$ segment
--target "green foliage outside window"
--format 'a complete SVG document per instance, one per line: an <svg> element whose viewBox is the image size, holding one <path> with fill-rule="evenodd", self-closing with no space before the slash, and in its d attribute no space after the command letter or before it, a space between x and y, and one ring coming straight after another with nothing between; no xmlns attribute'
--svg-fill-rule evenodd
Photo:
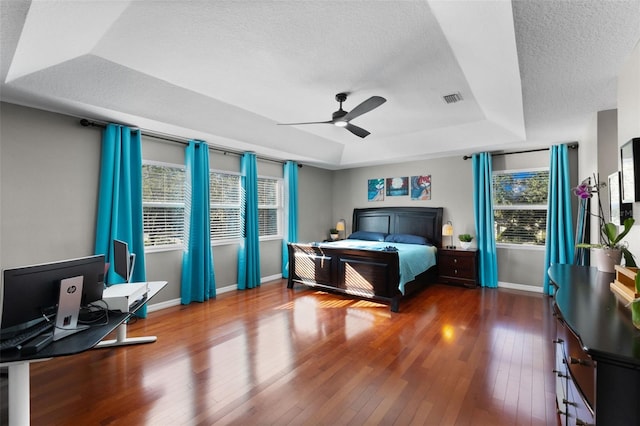
<svg viewBox="0 0 640 426"><path fill-rule="evenodd" d="M497 172L493 174L493 194L496 243L545 245L546 237L546 223L548 182L549 174L548 170L536 170L534 171L519 171Z"/></svg>

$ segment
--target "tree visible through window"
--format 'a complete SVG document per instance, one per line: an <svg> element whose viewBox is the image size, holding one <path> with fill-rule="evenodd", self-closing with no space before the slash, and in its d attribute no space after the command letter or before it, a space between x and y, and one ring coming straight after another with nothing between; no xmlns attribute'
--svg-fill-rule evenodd
<svg viewBox="0 0 640 426"><path fill-rule="evenodd" d="M498 243L545 245L546 236L546 225L549 173L548 169L531 170L502 171L493 173L493 200L495 224L495 236Z"/></svg>

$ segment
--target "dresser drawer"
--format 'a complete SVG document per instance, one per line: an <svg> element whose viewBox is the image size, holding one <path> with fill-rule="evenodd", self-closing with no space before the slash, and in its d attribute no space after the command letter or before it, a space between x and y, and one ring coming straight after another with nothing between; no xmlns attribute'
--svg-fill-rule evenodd
<svg viewBox="0 0 640 426"><path fill-rule="evenodd" d="M444 281L461 283L472 286L477 286L477 250L471 250L439 249L438 254L438 266L440 278Z"/></svg>
<svg viewBox="0 0 640 426"><path fill-rule="evenodd" d="M443 271L443 275L454 276L464 278L475 279L475 267L474 263L467 258L456 258L446 257L441 260L440 266Z"/></svg>
<svg viewBox="0 0 640 426"><path fill-rule="evenodd" d="M567 424L574 425L581 425L585 426L590 425L595 425L595 419L594 414L590 406L585 400L581 391L577 389L575 382L570 377L567 382L567 396L565 401L565 405L567 412Z"/></svg>
<svg viewBox="0 0 640 426"><path fill-rule="evenodd" d="M577 337L569 328L564 321L556 305L554 304L553 311L557 321L556 324L557 336L562 342L563 354L572 385L579 394L572 397L575 400L584 400L592 413L595 406L595 380L596 370L595 363L591 357L584 351Z"/></svg>

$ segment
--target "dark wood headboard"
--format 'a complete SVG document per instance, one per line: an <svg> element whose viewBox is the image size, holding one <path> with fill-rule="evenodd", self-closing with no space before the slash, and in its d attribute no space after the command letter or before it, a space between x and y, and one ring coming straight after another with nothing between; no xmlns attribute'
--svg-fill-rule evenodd
<svg viewBox="0 0 640 426"><path fill-rule="evenodd" d="M382 208L376 208L354 209L352 227L354 231L365 231L417 235L425 237L437 247L442 247L442 234L443 208L439 207L435 208L423 207L384 207Z"/></svg>

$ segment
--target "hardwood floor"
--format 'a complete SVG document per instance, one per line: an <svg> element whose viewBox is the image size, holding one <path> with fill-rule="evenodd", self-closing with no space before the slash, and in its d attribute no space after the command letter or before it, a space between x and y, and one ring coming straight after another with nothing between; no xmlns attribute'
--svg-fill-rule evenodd
<svg viewBox="0 0 640 426"><path fill-rule="evenodd" d="M390 313L388 306L320 292L299 286L289 291L284 280L253 290L223 294L206 303L171 308L149 314L148 318L129 326L129 335L157 335L157 343L127 347L97 350L31 365L31 409L33 425L113 425L310 424L545 425L556 424L552 344L552 317L546 296L508 290L470 289L435 284L400 304L400 314Z"/></svg>

